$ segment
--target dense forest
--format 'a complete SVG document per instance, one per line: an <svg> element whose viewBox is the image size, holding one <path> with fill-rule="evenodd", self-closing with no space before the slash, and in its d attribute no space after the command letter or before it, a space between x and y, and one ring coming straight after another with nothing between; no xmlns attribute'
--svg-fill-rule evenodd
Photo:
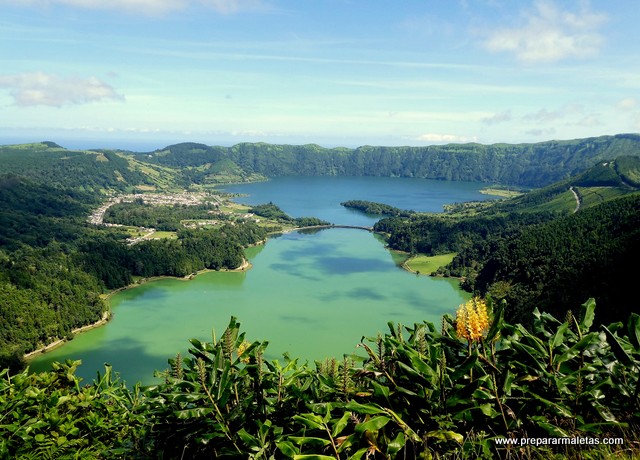
<svg viewBox="0 0 640 460"><path fill-rule="evenodd" d="M344 207L357 210L369 215L380 216L409 217L415 212L411 210L403 210L389 205L363 200L348 200L339 204Z"/></svg>
<svg viewBox="0 0 640 460"><path fill-rule="evenodd" d="M276 204L269 202L270 203L252 206L248 211L258 216L267 218L283 224L293 225L296 227L304 227L315 226L328 225L331 223L314 217L302 217L294 218L288 215L280 208Z"/></svg>
<svg viewBox="0 0 640 460"><path fill-rule="evenodd" d="M523 321L537 307L559 316L588 297L595 297L604 312L600 318L605 322L624 320L630 310L637 311L639 307L633 291L627 288L632 285L635 272L630 268L640 255L640 196L638 187L632 184L640 167L638 158L623 157L621 162L615 161L597 165L573 179L531 192L517 198L465 208L452 208L458 212L381 219L374 225L374 230L387 234L389 247L411 253L439 254L457 252L452 263L438 271L440 275L461 277L464 288L481 295L488 295L497 300L508 300L507 319ZM622 175L629 178L622 183Z"/></svg>
<svg viewBox="0 0 640 460"><path fill-rule="evenodd" d="M0 325L0 366L21 367L23 354L61 338L71 338L73 329L92 323L100 319L107 306L101 296L107 290L124 287L132 283L135 277L168 276L186 276L203 269L238 268L244 261L243 248L266 238L266 230L247 222L240 225L223 225L215 229L193 231L182 228L173 239L143 241L131 247L123 243L129 235L118 228L98 227L86 223L91 208L98 205L100 197L86 191L34 183L34 179L4 174L0 178Z"/></svg>

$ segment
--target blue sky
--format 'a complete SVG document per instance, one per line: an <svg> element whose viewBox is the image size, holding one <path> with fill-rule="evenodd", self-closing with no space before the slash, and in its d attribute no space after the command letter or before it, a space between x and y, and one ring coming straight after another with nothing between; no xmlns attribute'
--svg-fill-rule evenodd
<svg viewBox="0 0 640 460"><path fill-rule="evenodd" d="M315 143L325 146L392 145L424 145L448 143L514 143L576 138L640 131L640 14L635 1L621 0L584 1L580 0L406 0L400 2L361 0L0 0L0 144L50 140L72 148L113 147L149 150L184 140L229 146L238 142Z"/></svg>

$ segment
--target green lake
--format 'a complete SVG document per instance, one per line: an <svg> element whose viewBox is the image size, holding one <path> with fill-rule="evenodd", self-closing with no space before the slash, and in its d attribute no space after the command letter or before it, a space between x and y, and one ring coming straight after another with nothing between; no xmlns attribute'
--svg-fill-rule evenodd
<svg viewBox="0 0 640 460"><path fill-rule="evenodd" d="M155 382L154 371L167 368L167 359L179 352L187 354L188 338L211 340L213 330L219 338L232 316L237 317L249 340L268 340L267 359L281 359L284 352L308 362L355 352L362 336L375 337L378 332L386 332L388 320L408 325L425 320L439 324L442 314L451 313L470 296L460 291L456 280L433 278L411 274L398 267L396 256L385 248L382 240L371 232L354 229L328 229L310 233L294 232L269 239L266 245L248 249L246 255L254 267L244 272L207 272L191 280L161 279L118 293L110 299L114 318L107 325L81 334L65 345L31 361L32 370L44 370L53 360L82 359L78 374L89 381L109 362L128 384L139 381L147 385ZM459 201L453 191L445 202ZM361 220L339 224L364 224ZM312 208L306 215L315 215Z"/></svg>

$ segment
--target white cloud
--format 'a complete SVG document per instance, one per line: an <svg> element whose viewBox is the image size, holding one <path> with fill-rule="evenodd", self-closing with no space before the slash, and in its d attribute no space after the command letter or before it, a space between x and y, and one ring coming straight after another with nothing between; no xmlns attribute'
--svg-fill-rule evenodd
<svg viewBox="0 0 640 460"><path fill-rule="evenodd" d="M482 119L482 123L489 125L497 124L507 122L512 120L513 116L511 110L507 110Z"/></svg>
<svg viewBox="0 0 640 460"><path fill-rule="evenodd" d="M536 137L543 137L547 138L552 136L555 135L556 131L554 128L543 129L535 128L537 129L533 129L526 131L525 130L525 134Z"/></svg>
<svg viewBox="0 0 640 460"><path fill-rule="evenodd" d="M557 121L572 116L580 115L584 113L584 107L578 103L569 103L556 110L549 110L545 108L541 109L536 112L530 113L523 115L522 119L528 122L548 123Z"/></svg>
<svg viewBox="0 0 640 460"><path fill-rule="evenodd" d="M117 93L113 87L95 77L84 78L70 77L66 78L40 72L8 75L0 75L0 88L8 88L16 106L49 106L60 107L66 105L83 104L105 99L124 100L123 96Z"/></svg>
<svg viewBox="0 0 640 460"><path fill-rule="evenodd" d="M638 105L638 101L639 100L634 97L628 97L621 100L616 104L616 108L622 111L630 111L635 109Z"/></svg>
<svg viewBox="0 0 640 460"><path fill-rule="evenodd" d="M194 5L203 5L223 14L235 13L240 11L256 9L262 7L262 0L107 0L0 0L0 5L7 4L38 7L40 8L58 5L84 9L114 10L147 15L161 15L178 10L182 10Z"/></svg>
<svg viewBox="0 0 640 460"><path fill-rule="evenodd" d="M474 139L470 139L466 137L450 134L446 134L429 133L421 135L416 139L423 142L446 143L467 142L474 141Z"/></svg>
<svg viewBox="0 0 640 460"><path fill-rule="evenodd" d="M602 14L590 12L585 3L580 11L575 13L561 10L550 1L544 0L538 0L534 11L530 11L524 14L524 24L515 24L511 27L500 29L491 34L484 44L488 50L496 52L509 52L514 54L518 60L527 63L533 63L554 62L569 58L584 58L597 54L603 41L603 37L598 31L598 27L604 22L606 17Z"/></svg>
<svg viewBox="0 0 640 460"><path fill-rule="evenodd" d="M598 116L594 114L590 114L580 119L577 124L579 126L590 127L588 128L594 127L603 126L603 124Z"/></svg>
<svg viewBox="0 0 640 460"><path fill-rule="evenodd" d="M565 117L566 113L560 110L550 111L546 109L542 109L534 113L530 113L523 116L524 121L532 121L545 123L546 122L551 122L556 121Z"/></svg>

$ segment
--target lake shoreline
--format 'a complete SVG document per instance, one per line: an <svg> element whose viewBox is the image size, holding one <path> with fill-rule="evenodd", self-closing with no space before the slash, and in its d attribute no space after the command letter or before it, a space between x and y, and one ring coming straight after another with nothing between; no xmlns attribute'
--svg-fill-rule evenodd
<svg viewBox="0 0 640 460"><path fill-rule="evenodd" d="M30 352L23 355L23 358L28 361L36 357L47 353L56 349L70 341L68 338L61 338ZM103 313L102 318L95 322L76 328L71 331L74 336L82 333L102 326L108 323L112 317L112 311L109 309Z"/></svg>
<svg viewBox="0 0 640 460"><path fill-rule="evenodd" d="M118 293L141 286L149 282L167 279L174 279L184 281L189 281L202 274L210 272L241 272L251 270L252 264L244 257L242 264L238 267L234 269L223 269L219 270L205 269L199 271L183 277L167 276L169 275L144 278L136 282L120 288L112 290L103 296L103 300L106 302L113 296ZM61 338L23 355L23 358L28 361L36 357L43 355L60 347L69 342L70 340L66 338ZM113 315L110 307L103 314L102 318L95 322L72 330L74 336L105 325L112 319ZM267 241L263 241L256 244L262 244Z"/></svg>

